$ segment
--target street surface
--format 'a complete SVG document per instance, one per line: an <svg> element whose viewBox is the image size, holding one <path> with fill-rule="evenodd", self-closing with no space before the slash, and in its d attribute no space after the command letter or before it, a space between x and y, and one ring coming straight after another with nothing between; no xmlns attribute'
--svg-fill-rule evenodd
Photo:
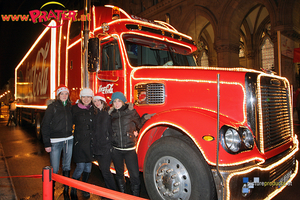
<svg viewBox="0 0 300 200"><path fill-rule="evenodd" d="M8 116L7 107L2 107L0 115L0 142L3 147L5 157L8 165L9 171L11 176L37 175L41 175L44 167L50 165L49 154L45 152L44 147L42 142L36 139L34 132L34 128L28 127L10 126L6 126ZM12 178L18 200L42 200L42 178L34 178L14 177ZM294 200L298 200L300 195L300 175L298 174L292 183L292 186L288 186L280 193L272 200L280 200L285 199ZM90 175L89 183L99 186L104 187L104 184L101 173L97 166L93 165L91 176ZM61 183L56 183L55 198L56 200L63 199L63 187ZM149 198L145 189L143 181L142 183L141 197L145 198ZM295 123L295 131L299 139L300 125L296 120ZM102 199L103 198L92 194L90 200ZM79 199L85 199L79 191L78 193ZM72 165L71 175L75 168L74 162ZM130 192L130 187L127 183L127 192ZM297 159L300 160L299 151L297 154ZM142 172L140 175L142 181ZM0 191L1 189L1 183L0 185ZM0 200L2 200L1 196Z"/></svg>

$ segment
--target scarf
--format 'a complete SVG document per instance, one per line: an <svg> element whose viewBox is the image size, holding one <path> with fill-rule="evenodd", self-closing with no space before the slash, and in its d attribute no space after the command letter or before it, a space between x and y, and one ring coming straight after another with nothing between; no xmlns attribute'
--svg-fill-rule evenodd
<svg viewBox="0 0 300 200"><path fill-rule="evenodd" d="M91 106L91 104L90 104L86 106L80 103L78 103L78 106L79 108L89 110Z"/></svg>

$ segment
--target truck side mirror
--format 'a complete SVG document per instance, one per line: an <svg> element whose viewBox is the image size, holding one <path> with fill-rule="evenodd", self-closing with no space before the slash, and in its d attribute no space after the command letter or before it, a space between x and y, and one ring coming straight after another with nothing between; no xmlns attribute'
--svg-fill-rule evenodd
<svg viewBox="0 0 300 200"><path fill-rule="evenodd" d="M95 38L90 38L88 41L88 71L91 72L96 72L99 68L99 38L97 37Z"/></svg>

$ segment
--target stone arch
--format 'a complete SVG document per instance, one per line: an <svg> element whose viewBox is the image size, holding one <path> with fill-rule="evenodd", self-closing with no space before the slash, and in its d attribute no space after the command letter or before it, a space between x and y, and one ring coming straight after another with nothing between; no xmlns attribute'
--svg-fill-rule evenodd
<svg viewBox="0 0 300 200"><path fill-rule="evenodd" d="M217 66L217 55L214 48L214 42L212 38L210 37L209 33L206 28L200 32L198 36L198 41L202 41L205 40L207 45L210 47L208 50L204 49L208 55L209 65L210 66ZM201 50L199 55L201 56L203 52Z"/></svg>
<svg viewBox="0 0 300 200"><path fill-rule="evenodd" d="M243 23L243 25L242 23L244 30L244 32L240 30L240 34L243 38L245 45L245 50L247 51L249 47L250 46L252 45L252 41L250 39L252 38L247 37L247 35L251 35L251 31L250 28L247 23L246 24L244 20ZM244 33L245 31L245 35Z"/></svg>
<svg viewBox="0 0 300 200"><path fill-rule="evenodd" d="M276 7L275 3L267 0L245 1L242 0L238 2L233 0L227 2L222 12L218 26L215 44L216 50L218 54L218 65L224 67L235 67L239 66L239 51L240 29L243 21L247 15L250 10L254 7L260 4L264 5L268 11L271 19L271 23L275 25L277 20L275 18L276 14Z"/></svg>
<svg viewBox="0 0 300 200"><path fill-rule="evenodd" d="M236 1L232 0L233 1L229 1L223 10L222 15L221 14L219 25L218 23L217 35L222 39L232 42L232 39L229 37L233 34L238 35L239 30L242 23L245 17L251 9L259 4L260 4L264 5L267 9L269 13L271 20L271 25L274 26L276 25L276 10L277 6L273 4L275 3L267 0L263 0L245 1L241 0L238 4Z"/></svg>
<svg viewBox="0 0 300 200"><path fill-rule="evenodd" d="M263 32L265 28L265 25L270 22L270 18L269 17L265 19L261 23L257 28L257 30L253 36L253 47L256 53L255 61L255 65L253 68L258 70L262 67L261 64L261 47L265 39L261 37ZM274 43L274 51L276 54L276 50L275 48L277 41L277 36L275 36L275 32L272 37L272 35L270 35L270 40L271 38L273 45ZM274 60L275 62L276 65L276 60ZM274 32L276 31L272 31Z"/></svg>
<svg viewBox="0 0 300 200"><path fill-rule="evenodd" d="M241 25L240 30L240 36L244 39L245 49L245 57L241 58L239 58L239 62L242 67L252 68L260 70L259 53L259 48L261 44L261 36L264 31L266 26L270 21L269 13L264 5L260 4L257 4L257 5L250 9L245 16Z"/></svg>
<svg viewBox="0 0 300 200"><path fill-rule="evenodd" d="M188 12L182 19L180 23L177 23L180 25L179 29L188 34L192 36L196 44L197 44L198 50L194 53L199 60L201 56L202 52L202 51L199 45L201 40L202 42L204 37L206 40L206 44L207 44L209 48L208 49L209 65L212 66L217 66L217 61L216 57L217 57L216 53L214 49L214 38L216 33L217 21L214 15L208 9L198 5L192 7L194 8ZM209 34L208 32L209 29Z"/></svg>
<svg viewBox="0 0 300 200"><path fill-rule="evenodd" d="M189 10L189 12L184 16L179 24L179 30L181 30L183 32L187 32L191 24L194 20L196 16L194 14L191 18L191 13L197 13L197 15L200 15L204 17L209 21L213 28L214 32L215 36L216 35L217 25L217 20L213 13L209 10L208 9L203 7L199 5L195 5L194 7L193 5L193 9Z"/></svg>

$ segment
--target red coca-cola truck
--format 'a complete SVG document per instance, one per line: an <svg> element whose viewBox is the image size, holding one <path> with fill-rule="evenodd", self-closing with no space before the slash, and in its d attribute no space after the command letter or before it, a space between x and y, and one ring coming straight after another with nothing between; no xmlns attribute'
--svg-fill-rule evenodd
<svg viewBox="0 0 300 200"><path fill-rule="evenodd" d="M156 113L151 119L147 121L139 132L137 148L139 167L143 173L148 194L152 200L165 199L270 199L289 185L298 172L298 162L295 158L295 154L298 150L298 140L293 130L292 103L290 84L286 78L249 69L237 68L197 67L192 53L197 49L191 37L179 32L169 24L161 21L152 21L128 14L120 8L112 6L92 7L86 19L88 23L72 19L52 20L16 68L15 73L15 92L18 103L18 118L21 123L28 122L35 125L38 137L40 137L40 123L47 105L47 100L55 98L55 90L61 83L69 86L71 99L74 103L79 97L80 88L91 87L95 92L102 91L109 100L113 92L120 91L124 93L128 101L134 103L139 114ZM84 11L78 11L76 16L81 16Z"/></svg>

